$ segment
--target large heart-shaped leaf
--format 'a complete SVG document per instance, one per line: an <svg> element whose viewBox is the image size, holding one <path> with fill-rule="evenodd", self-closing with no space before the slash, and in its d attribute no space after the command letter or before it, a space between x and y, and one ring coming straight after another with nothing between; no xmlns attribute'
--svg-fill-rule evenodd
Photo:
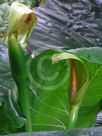
<svg viewBox="0 0 102 136"><path fill-rule="evenodd" d="M31 62L29 69L28 69L30 73L30 79L32 83L33 94L32 101L31 109L32 121L33 130L54 130L63 129L65 130L68 123L68 119L70 108L68 96L68 90L70 74L70 67L71 66L67 67L67 63L64 61L61 62L57 64L52 64L52 62L51 58L53 54L57 53L57 51L49 50L50 51L46 51L34 58ZM68 64L69 66L69 61Z"/></svg>
<svg viewBox="0 0 102 136"><path fill-rule="evenodd" d="M61 114L62 112L60 111L60 115L52 108L59 110L59 105L61 106L61 103L65 105L65 108L65 109L69 110L66 112L69 113L71 109L70 104L70 101L68 95L68 81L70 81L70 77L64 85L64 89L59 86L60 80L63 81L62 78L58 78L57 80L53 80L53 73L57 68L55 70L53 64L51 64L51 60L49 60L53 54L57 54L57 55L60 59L60 54L55 51L54 52L50 50L46 51L33 59L30 66L29 70L31 74L32 78L30 76L32 84L31 87L33 91L34 95L32 99L35 101L33 102L32 103L31 110L33 125L34 130L39 130L39 128L42 130L50 129L53 130L57 128L58 129L64 129L68 127L68 123L69 119L65 117L64 113L63 112L64 118ZM101 80L98 79L101 77L102 72L100 71L101 61L101 57L100 48L89 48L89 52L87 51L85 57L85 53L79 53L85 50L85 49L76 50L74 51L69 51L75 53L81 58L82 58L83 62L86 67L89 76L89 80L87 81L87 85L85 82L84 84L85 77L83 77L84 73L85 73L83 68L78 64L76 65L77 71L78 89L79 89L76 96L78 97L75 101L76 103L80 97L79 97L81 93L78 92L82 92L80 91L84 89L84 97L82 96L83 97L79 111L79 122L77 127L87 127L94 124L96 116L101 107L100 103L101 97L102 99L101 91L98 89L96 94L96 88L94 89L93 85L100 86L99 88L101 89ZM62 65L61 63L55 65L58 66L58 70L60 72L60 76L62 75L64 76L63 72L60 71L62 71L66 72L64 68L63 70L64 64L66 62L61 61ZM62 122L57 122L60 116L62 120L58 121L61 121L63 120L64 126L63 128L63 124L60 124ZM94 99L88 96L89 94L93 95ZM61 60L69 58L63 56ZM82 84L83 85L85 84L86 88L82 88ZM90 50L94 52L93 54L90 54ZM58 90L59 91L57 91L55 83L56 85L57 83ZM95 81L91 79L95 76ZM58 102L60 97L62 101ZM65 91L65 95L61 94ZM52 115L57 118L52 119L53 117ZM86 115L90 112L92 114ZM52 77L49 77L51 73ZM67 117L69 117L69 114L67 114ZM38 121L37 117L38 118L40 119ZM91 90L93 90L92 94ZM62 107L61 111L64 107ZM65 74L68 76L70 75ZM70 66L69 63L68 66ZM91 83L91 84L88 83L92 82ZM68 105L70 106L66 106L66 105ZM79 65L79 70L78 68ZM59 90L60 87L60 92ZM98 93L98 98L97 96Z"/></svg>
<svg viewBox="0 0 102 136"><path fill-rule="evenodd" d="M71 80L69 76L71 76L70 62L68 60L66 66L66 60L64 59L75 59L75 63L77 70L77 76L78 84L77 89L79 89L81 93L82 92L81 96L84 97L84 93L85 94L88 81L88 75L87 70L85 66L81 60L72 54L72 55L66 52L64 53L59 53L56 51L52 50L48 50L39 55L33 59L31 61L28 66L28 71L30 80L32 84L31 86L33 93L31 109L32 121L33 129L36 130L44 130L48 129L49 130L64 129L68 128L69 117L71 118L69 114L70 114L71 108L71 102L70 98L71 94L70 89L69 91L70 85L69 86L70 80ZM61 63L53 64L52 65L51 58L53 56L53 62L54 61L58 61L62 59ZM96 115L100 108L96 108L96 109L93 113L92 117ZM88 122L87 126L90 124L92 124L89 119ZM57 54L54 57L53 54ZM58 73L54 74L54 71ZM80 75L78 75L78 72L80 72ZM93 118L91 118L92 122Z"/></svg>

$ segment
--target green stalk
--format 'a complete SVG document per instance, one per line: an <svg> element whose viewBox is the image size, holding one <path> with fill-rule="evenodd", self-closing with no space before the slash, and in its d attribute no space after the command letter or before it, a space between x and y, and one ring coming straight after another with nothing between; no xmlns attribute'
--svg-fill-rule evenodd
<svg viewBox="0 0 102 136"><path fill-rule="evenodd" d="M31 99L30 94L30 90L27 84L27 82L26 84L24 80L24 82L21 81L22 84L19 89L20 93L19 91L19 97L21 110L24 115L27 119L27 121L25 125L25 131L30 132L34 131L32 129L31 115L30 112L30 99L31 101L30 97Z"/></svg>
<svg viewBox="0 0 102 136"><path fill-rule="evenodd" d="M8 41L8 47L9 57L11 69L12 74L17 86L19 93L18 91L19 98L18 96L19 100L20 106L22 112L27 119L27 121L25 125L25 131L30 131L31 133L32 129L31 117L30 112L30 96L31 98L30 93L31 93L27 83L27 78L28 80L26 69L26 63L24 55L22 48L17 39L17 37L15 33L14 33L10 35L9 34Z"/></svg>
<svg viewBox="0 0 102 136"><path fill-rule="evenodd" d="M79 106L78 105L74 105L73 107L72 105L72 109L69 115L69 117L68 128L76 128L78 123L78 118Z"/></svg>

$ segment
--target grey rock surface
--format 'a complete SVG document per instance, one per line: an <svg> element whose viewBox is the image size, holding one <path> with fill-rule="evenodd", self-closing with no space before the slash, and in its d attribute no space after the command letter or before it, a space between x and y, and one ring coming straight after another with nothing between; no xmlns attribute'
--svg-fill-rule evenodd
<svg viewBox="0 0 102 136"><path fill-rule="evenodd" d="M7 136L101 136L102 136L102 128L101 127L99 128L93 128L83 129L69 130L65 131L61 131L49 132L51 131L47 132L41 132L27 133L11 134ZM8 135L4 135L6 136Z"/></svg>

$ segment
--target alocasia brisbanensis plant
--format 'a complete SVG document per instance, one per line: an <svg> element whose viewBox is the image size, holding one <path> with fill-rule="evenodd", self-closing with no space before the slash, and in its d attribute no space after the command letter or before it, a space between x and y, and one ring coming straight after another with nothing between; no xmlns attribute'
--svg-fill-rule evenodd
<svg viewBox="0 0 102 136"><path fill-rule="evenodd" d="M26 60L22 44L28 41L33 25L37 20L36 16L32 11L22 4L18 3L12 3L9 16L8 37L8 49L10 64L12 75L16 84L17 88L17 93L13 94L9 91L8 95L4 99L3 103L5 108L1 107L1 111L0 116L6 117L7 125L6 127L1 129L0 128L1 132L7 133L3 130L5 129L9 132L31 131L54 130L65 130L69 128L89 127L94 125L97 114L101 109L102 89L102 48L85 48L74 50L64 51L58 50L54 50L50 49L43 52L36 56L31 54L30 58ZM6 114L2 115L3 111ZM8 127L10 124L11 128Z"/></svg>

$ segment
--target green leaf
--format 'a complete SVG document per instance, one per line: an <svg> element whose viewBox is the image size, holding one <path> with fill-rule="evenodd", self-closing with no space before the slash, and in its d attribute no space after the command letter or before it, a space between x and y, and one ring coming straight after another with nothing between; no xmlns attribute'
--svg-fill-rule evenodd
<svg viewBox="0 0 102 136"><path fill-rule="evenodd" d="M4 108L6 115L11 121L11 122L15 122L13 123L13 127L18 128L24 127L23 126L26 122L27 120L23 117L22 116L21 112L19 107L15 101L13 95L11 94L12 92L8 90L8 94L6 98L5 99L4 104Z"/></svg>
<svg viewBox="0 0 102 136"><path fill-rule="evenodd" d="M78 57L83 59L83 62L86 67L87 71L87 76L89 76L89 81L88 79L86 83L85 80L86 79L82 77L85 75L85 72L79 64L77 65L76 66L77 78L77 82L78 90L75 100L75 105L78 101L80 104L79 115L79 122L77 127L87 127L93 124L95 124L95 120L97 115L97 112L101 109L101 105L100 102L102 98L102 94L101 90L102 86L101 84L102 70L102 66L99 64L102 64L102 49L100 48L84 48L75 50L71 51L74 52ZM58 58L58 60L65 59L67 59L68 54L67 53L63 53L59 55L56 55L57 58L56 59ZM83 84L80 84L81 82L82 79L85 82L82 87L81 85ZM81 97L82 101L80 103L80 99ZM88 113L92 113L91 114L87 115ZM73 114L75 113L74 111ZM93 109L94 108L96 109ZM92 112L91 111L92 109Z"/></svg>
<svg viewBox="0 0 102 136"><path fill-rule="evenodd" d="M68 60L67 62L64 60L56 64L53 64L51 59L53 54L57 53L59 51L49 50L47 51L46 51L37 56L29 62L28 67L28 71L31 83L30 86L32 88L33 94L32 100L32 104L30 108L31 109L32 121L33 130L35 131L40 130L65 130L68 124L70 107L68 95L68 89L70 77L70 64ZM69 67L66 66L68 65Z"/></svg>
<svg viewBox="0 0 102 136"><path fill-rule="evenodd" d="M102 48L100 47L92 47L88 48L80 48L72 50L68 50L72 52L79 57L85 59L85 60L93 63L102 64Z"/></svg>
<svg viewBox="0 0 102 136"><path fill-rule="evenodd" d="M77 128L83 128L94 127L96 123L97 114L101 109L101 103L97 103L99 104L92 106L88 106L80 107L79 114L78 123Z"/></svg>
<svg viewBox="0 0 102 136"><path fill-rule="evenodd" d="M102 48L96 47L94 48L84 48L73 50L70 51L72 52L78 56L78 57L82 58L87 68L89 75L89 81L87 85L86 95L85 93L85 95L82 103L81 106L79 113L79 128L80 126L83 127L87 127L88 122L90 127L90 121L91 123L93 119L93 123L95 124L95 120L97 115L97 112L100 111L101 107L102 93L102 83L101 85L102 79ZM87 123L87 124L85 123L86 121Z"/></svg>
<svg viewBox="0 0 102 136"><path fill-rule="evenodd" d="M16 132L14 127L13 127L12 123L7 117L5 113L4 108L3 106L0 106L0 135L3 134L7 134L11 132Z"/></svg>
<svg viewBox="0 0 102 136"><path fill-rule="evenodd" d="M65 129L69 127L68 125L70 121L71 120L73 115L70 115L71 107L71 103L74 103L74 99L72 101L69 99L71 94L70 93L72 92L68 91L70 87L71 68L70 70L71 64L69 60L71 59L74 61L75 65L80 67L80 70L84 70L84 74L83 78L79 78L81 77L79 76L76 77L81 81L78 87L78 88L82 88L79 90L82 91L82 98L78 100L77 106L81 100L82 99L85 92L85 89L88 78L87 71L85 66L81 60L76 56L72 54L65 52L65 53L52 50L49 50L44 52L32 59L30 63L28 63L28 69L29 77L31 82L31 86L33 93L31 109L32 121L33 129L36 130L48 130ZM60 60L60 62L55 64L52 63L57 62ZM71 96L72 97L74 98L74 96ZM81 74L83 74L82 71ZM86 82L83 81L86 80Z"/></svg>

